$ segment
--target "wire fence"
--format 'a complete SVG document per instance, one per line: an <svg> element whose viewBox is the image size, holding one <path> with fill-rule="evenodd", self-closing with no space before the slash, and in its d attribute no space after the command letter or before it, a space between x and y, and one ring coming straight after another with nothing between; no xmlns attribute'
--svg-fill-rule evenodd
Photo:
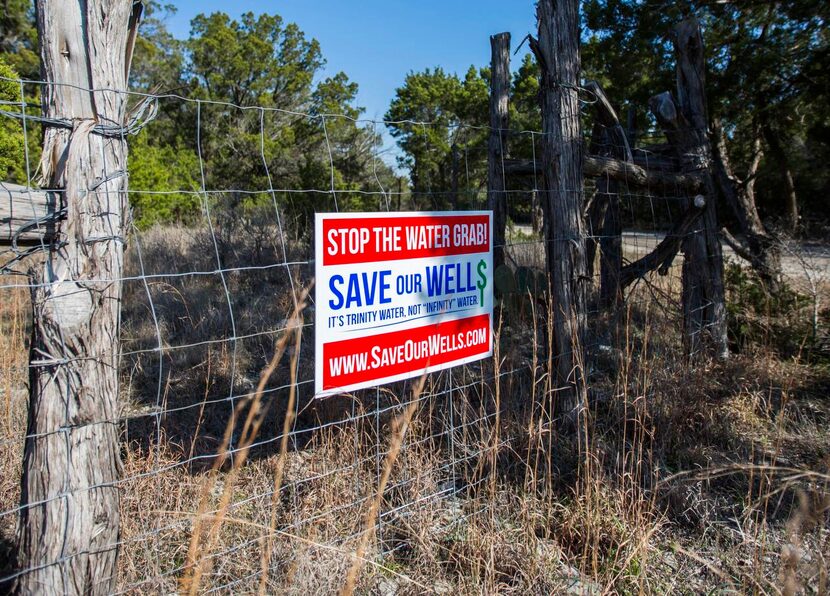
<svg viewBox="0 0 830 596"><path fill-rule="evenodd" d="M137 132L157 113L187 113L194 119L185 144L195 155L195 188L142 187L132 176L127 194L134 206L172 197L173 211L195 205L177 221L129 229L122 287L118 417L94 423L118 425L123 471L115 484L120 495L121 529L118 542L101 548L119 550L117 593L166 592L194 588L202 592L331 591L338 589L358 553L367 567L367 587L388 578L417 591L439 591L439 584L406 574L405 563L430 555L426 544L444 543L448 558L439 564L465 566L458 535L472 536L477 525L492 523L505 505L498 488L507 483L543 491L574 454L553 452L559 423L543 405L555 400L558 389L550 371L552 306L547 298L544 235L538 210L545 185L540 174L507 177L506 267L498 278L494 358L408 381L323 399L313 398L315 306L308 293L314 281L309 213L332 210L411 210L452 205L459 209L485 209L488 203L482 150L489 128L455 123L452 132L459 149L457 189L424 178L417 188L393 188L378 175L385 153L375 141L357 148L334 144L332 131L347 117L329 114L310 114L163 95L128 94L134 115L128 127L101 131L117 143ZM614 392L625 328L642 335L628 342L636 355L646 348L649 322L660 320L661 335L648 346L652 351L681 352L680 256L659 275L643 275L626 288L620 305L603 304L599 292L605 241L618 241L623 264L651 253L682 215L690 194L680 187L651 189L596 177L587 180L583 200L603 198L618 214L622 237L589 226L586 239L598 246L590 261L585 365L592 409ZM0 571L0 586L33 571L14 565L15 530L21 513L19 482L27 414L28 279L24 268L40 266L53 243L42 235L26 248L16 243L3 253L2 358L3 423L0 438L0 546L7 559ZM299 121L322 134L329 186L285 188L292 176L270 147L283 130ZM240 187L225 188L221 177L240 165L227 145L236 140L254 151L256 177ZM353 149L375 175L345 188L334 165L340 150ZM25 102L3 106L2 118L18 123L27 141L37 127L70 125L41 120ZM507 136L515 155L526 154L535 169L543 132L512 129ZM664 152L651 151L644 131L633 157L674 167ZM430 156L432 122L399 122L395 125L421 137ZM609 152L608 139L597 124L593 152ZM26 153L27 188L35 187L35 156ZM61 569L83 553L65 552L60 559L42 563ZM358 120L358 127L373 134L389 122ZM35 82L20 82L23 97L31 97ZM59 490L51 499L72 503L71 495ZM46 228L46 220L31 220L26 230ZM592 123L590 104L584 104L582 119ZM239 139L217 138L232 128ZM377 500L376 520L369 514ZM701 233L695 225L685 235Z"/></svg>

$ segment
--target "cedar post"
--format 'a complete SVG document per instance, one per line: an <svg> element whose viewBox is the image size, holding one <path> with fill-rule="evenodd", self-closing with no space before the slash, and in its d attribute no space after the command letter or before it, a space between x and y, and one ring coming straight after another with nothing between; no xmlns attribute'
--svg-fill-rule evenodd
<svg viewBox="0 0 830 596"><path fill-rule="evenodd" d="M541 78L540 100L542 115L542 168L545 184L542 199L545 221L545 243L553 313L553 350L556 386L560 388L558 409L572 415L585 408L587 401L583 366L584 358L583 347L586 325L586 283L585 233L582 214L583 192L583 155L578 94L580 64L579 45L579 0L540 0L537 5L538 41L530 37L532 49L540 66Z"/></svg>
<svg viewBox="0 0 830 596"><path fill-rule="evenodd" d="M494 271L504 264L506 217L507 204L506 185L503 160L507 157L507 140L510 75L510 33L506 32L491 36L491 73L489 106L490 118L490 131L488 143L488 209L493 210L493 223Z"/></svg>
<svg viewBox="0 0 830 596"><path fill-rule="evenodd" d="M451 207L454 211L458 209L459 203L459 153L457 145L454 141L451 147Z"/></svg>
<svg viewBox="0 0 830 596"><path fill-rule="evenodd" d="M649 105L676 151L682 173L698 175L702 178L706 204L700 219L700 229L684 239L683 244L682 295L685 345L687 352L691 357L705 347L711 348L719 359L728 356L723 278L723 259L717 220L714 180L711 173L712 153L708 135L708 125L704 84L705 70L702 39L697 19L691 18L680 23L673 29L676 59L678 102L668 93L663 93L651 98ZM688 197L684 202L687 210L691 207L692 199Z"/></svg>
<svg viewBox="0 0 830 596"><path fill-rule="evenodd" d="M129 62L142 4L126 0L89 0L77 3L36 0L37 23L41 48L43 113L46 117L73 121L73 129L46 127L40 167L44 184L57 191L67 215L52 235L45 261L30 271L33 306L33 326L30 356L30 395L28 428L24 454L18 556L18 566L23 572L15 586L17 593L110 594L115 587L119 529L119 478L121 467L118 439L118 342L124 238L127 218L126 144L121 133L104 133L95 126L117 127L124 123Z"/></svg>

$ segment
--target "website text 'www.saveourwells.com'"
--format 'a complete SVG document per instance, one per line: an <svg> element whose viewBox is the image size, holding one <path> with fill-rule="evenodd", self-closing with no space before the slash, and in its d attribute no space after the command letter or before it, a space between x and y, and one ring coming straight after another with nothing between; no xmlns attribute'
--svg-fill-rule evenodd
<svg viewBox="0 0 830 596"><path fill-rule="evenodd" d="M326 365L324 376L324 387L331 388L359 382L377 375L380 370L384 376L395 376L423 369L427 366L436 366L448 361L470 357L489 351L490 337L490 324L488 315L482 315L378 335L366 338L358 338L326 344L324 357Z"/></svg>

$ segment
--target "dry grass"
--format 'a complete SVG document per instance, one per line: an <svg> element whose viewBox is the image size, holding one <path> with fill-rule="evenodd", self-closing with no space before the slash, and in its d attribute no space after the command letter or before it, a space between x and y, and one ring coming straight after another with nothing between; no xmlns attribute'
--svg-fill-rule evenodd
<svg viewBox="0 0 830 596"><path fill-rule="evenodd" d="M26 388L28 365L27 347L28 343L27 325L28 293L25 288L11 288L0 291L0 383L2 420L0 424L0 511L12 510L19 500L20 467L22 460L22 446L26 428L26 411L27 399ZM0 516L0 578L10 569L17 518L12 514Z"/></svg>
<svg viewBox="0 0 830 596"><path fill-rule="evenodd" d="M338 592L353 576L355 592L387 594L456 593L697 593L724 590L761 593L826 593L830 506L830 373L826 364L782 355L763 340L725 363L700 361L691 366L680 357L675 274L637 285L619 317L594 316L587 358L591 407L582 433L565 432L541 405L552 398L547 362L544 305L520 295L505 303L496 360L429 376L418 393L407 383L320 402L310 400L312 312L305 312L305 327L291 327L290 272L298 292L307 286L308 270L278 268L226 272L238 341L215 341L233 336L225 292L216 274L129 282L125 289L122 520L119 590L131 593L172 593L178 590L301 594ZM10 571L26 405L27 293L6 289L0 303L0 388L3 392L0 446L0 511L0 549L2 576ZM142 239L144 273L214 269L203 236L155 229ZM245 247L227 245L230 261L246 263ZM532 269L539 252L516 253L518 264ZM140 271L133 252L133 274Z"/></svg>

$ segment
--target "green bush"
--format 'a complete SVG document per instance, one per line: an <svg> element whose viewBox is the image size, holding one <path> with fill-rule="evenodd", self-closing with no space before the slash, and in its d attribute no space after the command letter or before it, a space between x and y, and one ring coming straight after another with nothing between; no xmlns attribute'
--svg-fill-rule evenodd
<svg viewBox="0 0 830 596"><path fill-rule="evenodd" d="M155 224L166 223L189 223L198 218L201 212L201 197L194 192L200 189L199 161L194 151L176 146L167 145L157 146L150 143L150 133L146 129L138 135L130 139L129 149L130 201L136 226L140 229L145 229Z"/></svg>
<svg viewBox="0 0 830 596"><path fill-rule="evenodd" d="M731 263L726 265L724 274L727 308L727 324L729 339L734 349L745 350L754 346L770 348L785 356L794 355L800 351L812 334L808 311L811 303L810 298L799 293L783 282L776 292L768 292L762 283L752 270L744 268L737 264Z"/></svg>
<svg viewBox="0 0 830 596"><path fill-rule="evenodd" d="M3 116L0 120L0 178L5 181L25 182L25 141L22 125L19 120ZM0 102L20 102L20 86L17 82L0 79ZM0 76L9 79L17 79L18 75L0 54ZM9 111L20 110L19 107L4 105L3 109Z"/></svg>

